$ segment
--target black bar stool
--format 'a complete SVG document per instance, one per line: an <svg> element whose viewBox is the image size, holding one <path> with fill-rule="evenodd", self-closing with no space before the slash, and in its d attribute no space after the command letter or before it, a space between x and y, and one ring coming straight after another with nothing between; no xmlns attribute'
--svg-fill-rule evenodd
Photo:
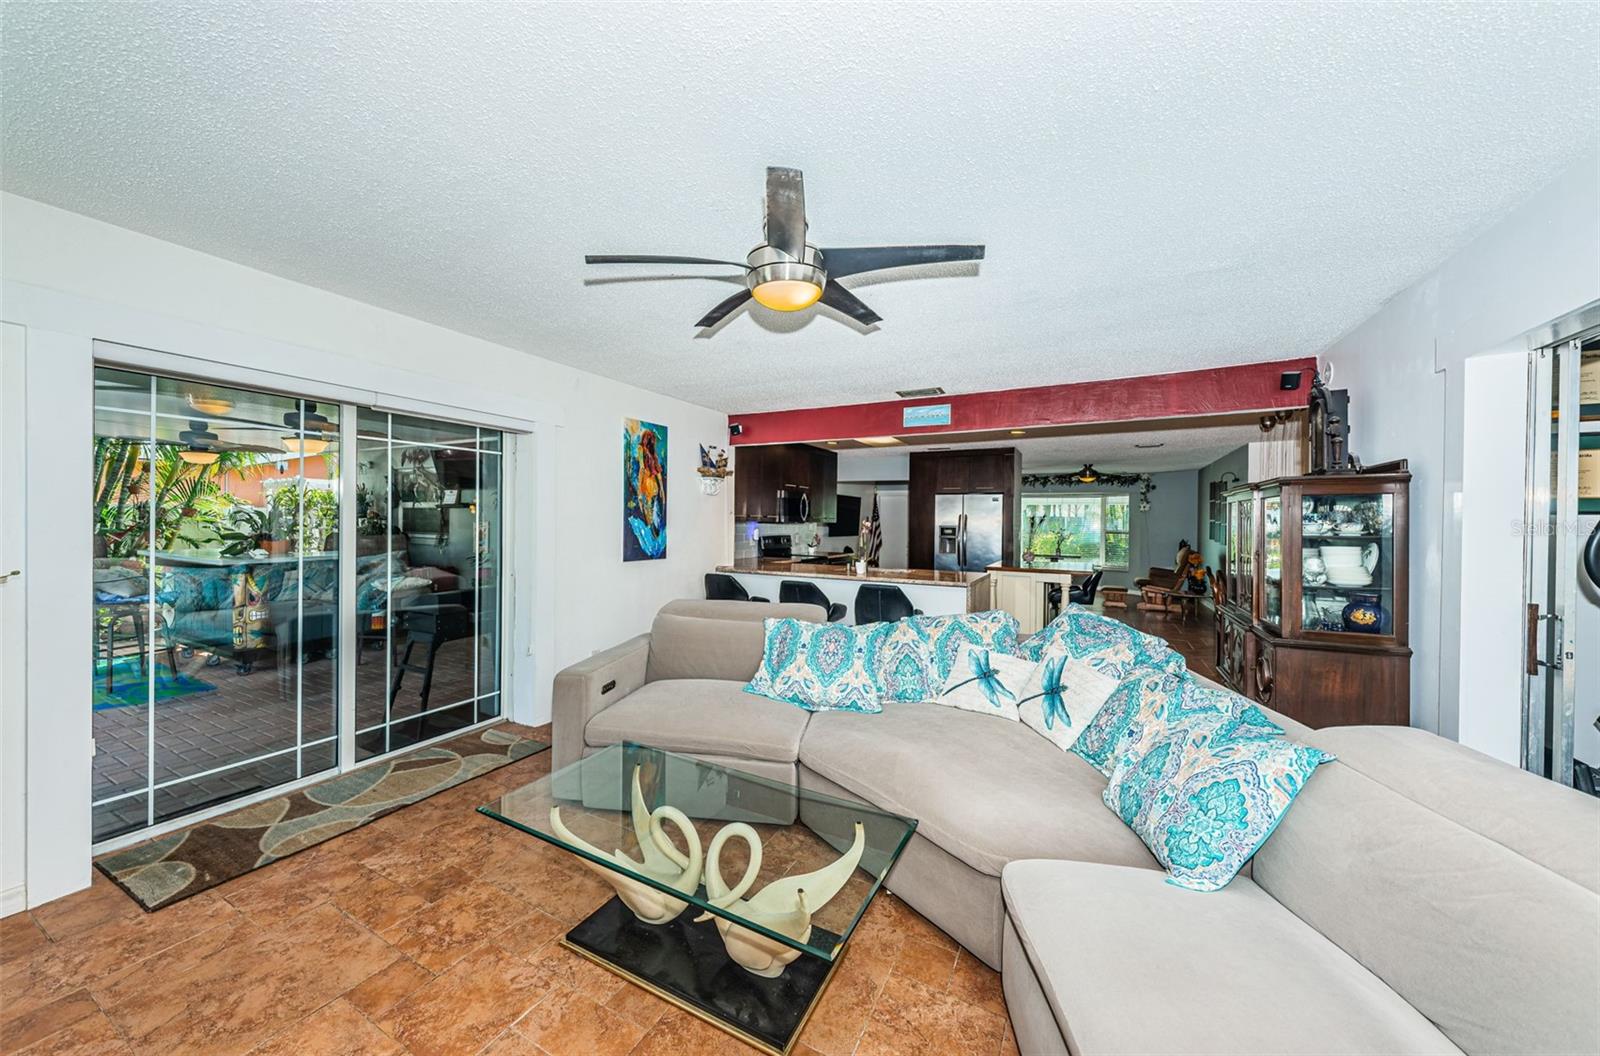
<svg viewBox="0 0 1600 1056"><path fill-rule="evenodd" d="M865 584L859 588L855 601L856 623L860 624L897 621L906 617L921 614L921 610L915 609L906 594L897 586L886 584Z"/></svg>
<svg viewBox="0 0 1600 1056"><path fill-rule="evenodd" d="M785 581L780 582L779 601L786 603L812 604L823 608L828 614L828 622L836 622L842 620L848 613L848 607L841 603L830 603L827 597L816 584L808 581Z"/></svg>
<svg viewBox="0 0 1600 1056"><path fill-rule="evenodd" d="M750 595L740 583L730 575L708 572L705 576L705 596L707 600L720 600L769 602L768 598Z"/></svg>

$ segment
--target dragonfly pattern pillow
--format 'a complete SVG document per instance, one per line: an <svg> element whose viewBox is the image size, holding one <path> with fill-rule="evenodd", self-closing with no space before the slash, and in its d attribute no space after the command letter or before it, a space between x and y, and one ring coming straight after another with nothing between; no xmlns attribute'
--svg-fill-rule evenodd
<svg viewBox="0 0 1600 1056"><path fill-rule="evenodd" d="M1018 720L1018 700L1036 665L1026 660L1001 652L968 643L959 647L942 692L935 702L945 706Z"/></svg>
<svg viewBox="0 0 1600 1056"><path fill-rule="evenodd" d="M1022 722L1048 739L1063 751L1070 750L1117 688L1118 680L1083 663L1071 660L1062 653L1057 653L1035 666L1017 704Z"/></svg>

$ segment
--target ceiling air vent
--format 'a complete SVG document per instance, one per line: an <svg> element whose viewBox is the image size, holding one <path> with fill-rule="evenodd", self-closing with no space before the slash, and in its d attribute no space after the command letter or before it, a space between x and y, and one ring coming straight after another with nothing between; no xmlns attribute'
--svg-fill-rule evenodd
<svg viewBox="0 0 1600 1056"><path fill-rule="evenodd" d="M897 390L897 396L906 399L917 399L943 395L946 391L939 387L924 388L903 390Z"/></svg>

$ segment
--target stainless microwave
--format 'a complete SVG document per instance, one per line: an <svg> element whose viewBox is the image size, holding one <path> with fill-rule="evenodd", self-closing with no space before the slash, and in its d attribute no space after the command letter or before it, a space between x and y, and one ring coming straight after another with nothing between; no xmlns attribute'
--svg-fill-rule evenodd
<svg viewBox="0 0 1600 1056"><path fill-rule="evenodd" d="M808 487L790 485L777 489L777 499L778 523L808 523L811 518L811 505Z"/></svg>

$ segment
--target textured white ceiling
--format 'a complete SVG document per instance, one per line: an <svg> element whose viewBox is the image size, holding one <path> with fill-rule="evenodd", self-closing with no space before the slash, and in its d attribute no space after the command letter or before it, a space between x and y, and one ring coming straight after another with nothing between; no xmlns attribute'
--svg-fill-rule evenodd
<svg viewBox="0 0 1600 1056"><path fill-rule="evenodd" d="M937 384L952 392L1082 380L1315 353L1551 179L1597 132L1599 4L837 4L39 4L3 4L3 184L6 189L489 339L721 409L746 411L884 398L897 388ZM869 334L819 308L788 317L753 306L704 339L691 323L734 288L706 277L638 282L646 270L584 268L585 251L740 256L759 240L763 168L772 163L804 169L813 241L826 245L982 240L990 249L982 266L911 281L909 272L848 281L885 321Z"/></svg>
<svg viewBox="0 0 1600 1056"><path fill-rule="evenodd" d="M975 446L989 447L1014 446L1020 451L1024 471L1045 473L1075 469L1087 463L1108 471L1135 472L1158 472L1199 468L1248 443L1266 439L1256 424L1158 428L1124 432L1106 432L1044 437L1024 437L1004 442L989 440ZM898 446L895 450L922 451L956 447L947 443ZM867 454L863 452L840 452L841 459ZM1159 447L1139 447L1156 443Z"/></svg>

